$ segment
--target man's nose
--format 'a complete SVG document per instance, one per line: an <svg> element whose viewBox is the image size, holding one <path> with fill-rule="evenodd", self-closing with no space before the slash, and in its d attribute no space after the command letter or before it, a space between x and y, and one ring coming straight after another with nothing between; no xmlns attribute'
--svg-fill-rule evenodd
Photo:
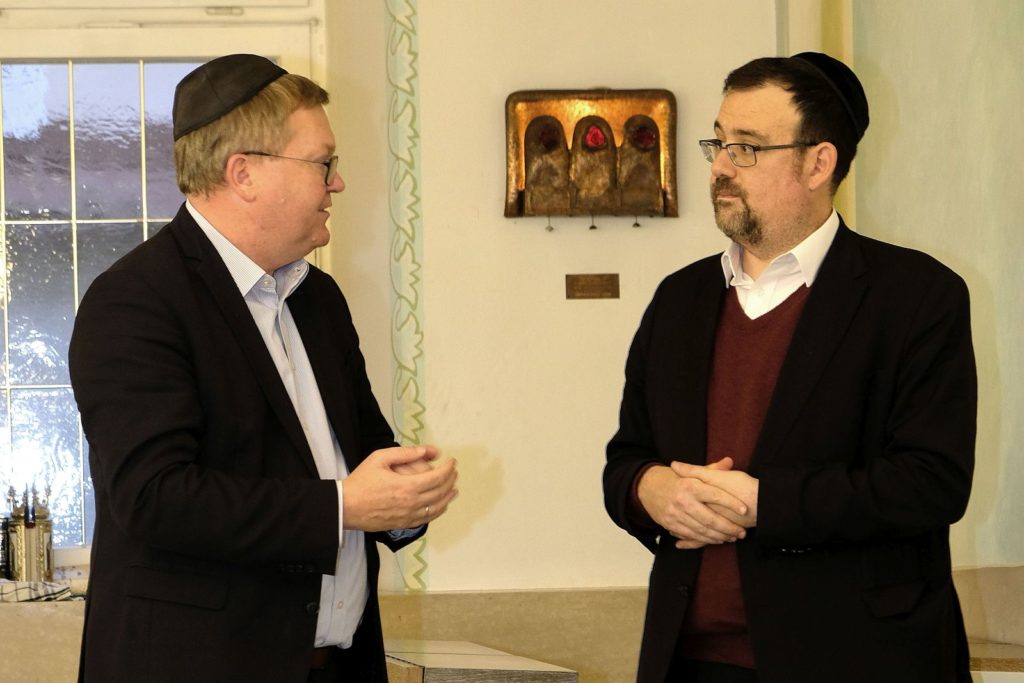
<svg viewBox="0 0 1024 683"><path fill-rule="evenodd" d="M723 147L719 150L711 164L711 169L712 177L734 177L736 172L736 167L733 163L730 157L727 149Z"/></svg>

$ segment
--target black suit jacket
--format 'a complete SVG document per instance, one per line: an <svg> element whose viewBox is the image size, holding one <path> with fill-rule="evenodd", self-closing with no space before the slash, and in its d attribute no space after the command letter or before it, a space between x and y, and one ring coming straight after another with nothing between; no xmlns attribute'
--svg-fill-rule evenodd
<svg viewBox="0 0 1024 683"><path fill-rule="evenodd" d="M72 383L86 436L97 510L80 673L85 681L306 681L313 643L322 574L334 574L339 535L336 483L320 480L298 418L248 308L219 255L183 206L175 220L96 279L80 304L69 353ZM372 395L347 304L332 278L313 267L288 302L315 374L327 413L351 471L373 450L394 445L393 436ZM357 680L387 681L375 589L379 563L374 539L395 546L385 534L368 534L366 546L370 597L352 648L361 663Z"/></svg>
<svg viewBox="0 0 1024 683"><path fill-rule="evenodd" d="M762 683L897 681L969 681L967 650L959 606L951 580L948 528L965 510L972 480L976 411L976 382L966 286L958 276L926 255L859 236L842 225L822 265L789 348L751 461L750 474L760 480L758 526L738 546L739 567L751 638ZM628 356L619 430L608 445L604 482L606 507L613 520L647 546L655 555L637 680L662 682L671 660L702 552L676 550L669 534L639 524L629 513L634 478L647 463L679 460L703 465L706 454L707 391L718 317L726 291L718 255L677 271L662 282L643 318Z"/></svg>

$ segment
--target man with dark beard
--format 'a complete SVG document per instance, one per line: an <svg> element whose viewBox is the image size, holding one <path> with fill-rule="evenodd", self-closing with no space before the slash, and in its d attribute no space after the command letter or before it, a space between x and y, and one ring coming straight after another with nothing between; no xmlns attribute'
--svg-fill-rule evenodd
<svg viewBox="0 0 1024 683"><path fill-rule="evenodd" d="M882 681L969 682L967 643L951 575L948 529L966 510L973 470L977 394L967 287L954 272L922 253L878 242L851 232L831 205L836 189L847 173L869 121L867 99L855 74L841 62L818 52L754 60L728 75L713 138L699 144L711 167L711 195L717 225L733 242L724 253L698 261L663 280L646 312L628 355L619 429L608 445L603 487L609 516L655 554L638 675L638 681L802 683Z"/></svg>

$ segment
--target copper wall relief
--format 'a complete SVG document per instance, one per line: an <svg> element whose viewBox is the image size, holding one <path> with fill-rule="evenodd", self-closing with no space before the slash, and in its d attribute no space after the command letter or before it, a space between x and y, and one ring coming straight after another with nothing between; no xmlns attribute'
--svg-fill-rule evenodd
<svg viewBox="0 0 1024 683"><path fill-rule="evenodd" d="M665 90L555 90L517 91L506 100L507 169L506 217L579 215L678 216L675 164L676 103L673 94Z"/></svg>

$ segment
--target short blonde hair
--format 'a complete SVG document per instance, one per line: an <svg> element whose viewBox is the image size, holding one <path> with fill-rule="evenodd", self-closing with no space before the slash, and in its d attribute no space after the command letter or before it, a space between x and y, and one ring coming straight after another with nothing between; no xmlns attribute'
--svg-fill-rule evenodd
<svg viewBox="0 0 1024 683"><path fill-rule="evenodd" d="M329 100L328 93L313 81L299 75L285 74L265 87L252 99L212 122L178 139L173 146L178 188L186 195L207 194L224 184L224 174L228 158L233 154L251 150L277 153L287 144L285 122L295 110L326 104Z"/></svg>

